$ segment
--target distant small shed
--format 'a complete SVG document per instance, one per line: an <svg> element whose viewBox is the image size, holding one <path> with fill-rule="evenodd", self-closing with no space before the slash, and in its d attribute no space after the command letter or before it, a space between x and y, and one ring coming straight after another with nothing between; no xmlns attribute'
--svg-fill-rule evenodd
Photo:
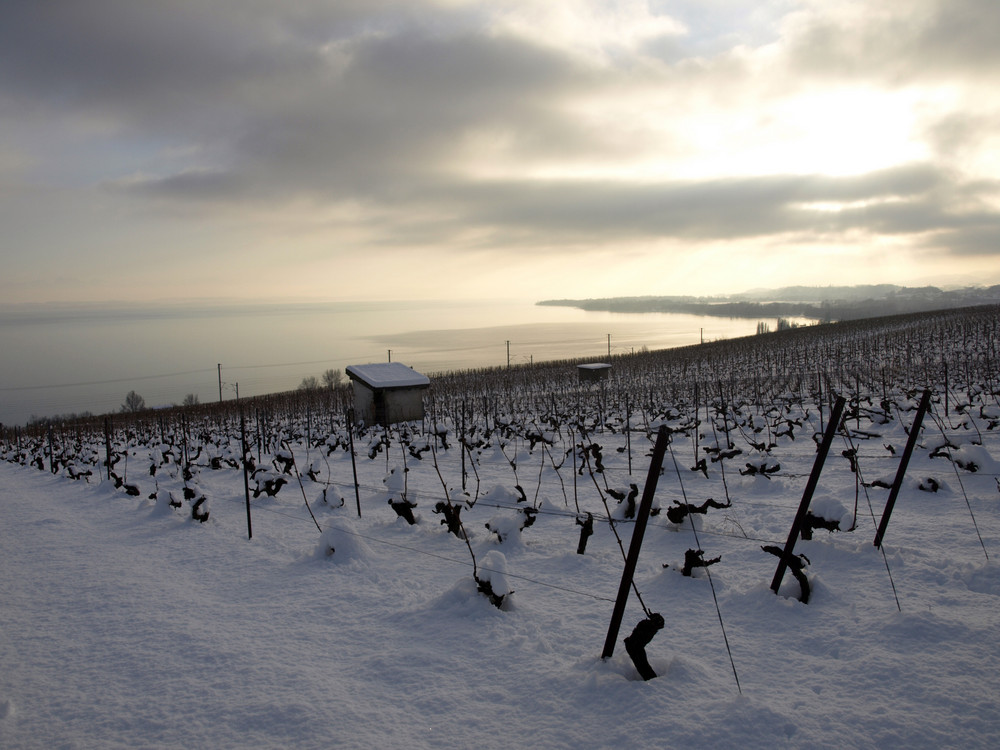
<svg viewBox="0 0 1000 750"><path fill-rule="evenodd" d="M369 424L385 425L424 418L423 394L430 384L429 378L399 362L347 366L346 373L351 380L354 394L355 418Z"/></svg>
<svg viewBox="0 0 1000 750"><path fill-rule="evenodd" d="M578 376L579 382L606 380L611 369L611 364L603 363L590 363L578 365Z"/></svg>

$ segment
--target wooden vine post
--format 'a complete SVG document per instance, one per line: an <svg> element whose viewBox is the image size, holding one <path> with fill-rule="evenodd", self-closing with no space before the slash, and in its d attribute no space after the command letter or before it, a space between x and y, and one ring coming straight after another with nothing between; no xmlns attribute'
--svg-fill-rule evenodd
<svg viewBox="0 0 1000 750"><path fill-rule="evenodd" d="M652 502L669 439L666 425L661 425L658 432L646 481L641 499L618 593L602 654L602 660L613 656L615 644L620 628L629 592L637 563Z"/></svg>
<svg viewBox="0 0 1000 750"><path fill-rule="evenodd" d="M246 431L245 416L241 405L240 410L241 434L241 461L243 468L248 534L248 539L252 539L252 527L250 503L249 478L247 450Z"/></svg>
<svg viewBox="0 0 1000 750"><path fill-rule="evenodd" d="M873 543L875 547L880 548L895 503L900 490L905 473L919 434L923 419L929 407L931 394L929 389L925 389L909 432L908 439L897 470L896 476L892 485L881 520Z"/></svg>
<svg viewBox="0 0 1000 750"><path fill-rule="evenodd" d="M625 399L626 421L625 425L628 460L628 468L629 478L632 474L632 460L631 437L631 430L630 423L631 413L628 395L626 395Z"/></svg>
<svg viewBox="0 0 1000 750"><path fill-rule="evenodd" d="M106 467L107 471L107 478L109 482L111 479L111 471L112 467L111 456L111 432L112 430L110 418L105 418L104 422L105 430Z"/></svg>
<svg viewBox="0 0 1000 750"><path fill-rule="evenodd" d="M818 391L817 402L817 406L820 422L820 431L824 432L823 405L823 398L822 375L821 371L817 371L817 385Z"/></svg>
<svg viewBox="0 0 1000 750"><path fill-rule="evenodd" d="M694 454L694 463L697 467L699 452L699 413L700 409L699 404L699 386L696 380L694 384L694 434L693 438Z"/></svg>
<svg viewBox="0 0 1000 750"><path fill-rule="evenodd" d="M460 441L461 463L462 489L464 493L467 488L467 481L466 460L465 456L466 450L466 426L465 422L466 416L466 402L463 400L461 408L461 436Z"/></svg>
<svg viewBox="0 0 1000 750"><path fill-rule="evenodd" d="M792 556L795 544L799 536L822 470L827 455L835 435L839 428L845 405L845 397L839 396L834 405L809 478L785 545L770 587L777 594L788 565L788 561Z"/></svg>
<svg viewBox="0 0 1000 750"><path fill-rule="evenodd" d="M357 474L355 448L354 443L355 413L353 408L349 408L348 413L348 425L349 443L355 492L358 517L361 518L361 512L358 477Z"/></svg>
<svg viewBox="0 0 1000 750"><path fill-rule="evenodd" d="M54 444L53 429L51 425L48 426L48 445L49 453L50 471L54 474L58 473L58 468L54 456Z"/></svg>

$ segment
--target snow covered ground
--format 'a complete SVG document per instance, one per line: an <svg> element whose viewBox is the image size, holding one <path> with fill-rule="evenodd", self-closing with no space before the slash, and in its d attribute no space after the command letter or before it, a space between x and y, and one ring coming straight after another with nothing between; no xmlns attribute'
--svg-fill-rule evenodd
<svg viewBox="0 0 1000 750"><path fill-rule="evenodd" d="M944 417L940 402L926 422L880 552L871 544L889 491L875 481L892 482L913 413L901 396L884 424L873 410L846 423L853 432L836 438L812 506L847 529L858 514L855 531L818 531L794 549L808 557L812 597L805 605L790 574L777 596L768 589L778 560L760 547L784 543L815 459L818 413L807 403L788 407L781 418L799 420L794 439L767 427L775 445L762 452L748 446L767 412L744 405L741 412L700 409L699 450L719 447L718 430L728 424L740 455L694 471L690 413L633 418L631 477L625 434L593 424L586 438L560 425L532 450L525 432L475 449L480 492L470 472L465 496L454 432L448 449L419 423L368 458L369 443L357 446L362 517L356 511L349 452L288 439L297 467L318 469L300 488L293 471L278 494L252 500L253 537L249 540L241 470L200 466L190 484L208 497L209 521L193 520L190 500L172 508L185 482L161 445L132 444L127 461L137 497L94 475L78 481L17 463L0 462L0 746L7 748L261 747L342 748L682 748L994 748L1000 740L1000 491L1000 429L990 429L992 409L983 407ZM646 615L632 592L613 657L600 659L623 567L623 553L607 520L606 500L626 550L634 525L607 490L645 484L652 432L660 422L677 428L658 486L635 578L643 603L666 621L646 649L657 678L643 682L620 641ZM433 507L445 497L435 458L469 535L468 545L451 532ZM728 496L733 505L671 523L667 508ZM513 590L501 609L476 590L473 554L481 577ZM718 564L681 575L686 550L700 548ZM595 472L595 457L564 452L573 444L599 444L605 472ZM402 490L416 506L414 526L392 512ZM583 512L596 518L584 555L577 554ZM842 451L858 450L862 485ZM538 510L522 531L526 505ZM753 473L746 464L780 470Z"/></svg>

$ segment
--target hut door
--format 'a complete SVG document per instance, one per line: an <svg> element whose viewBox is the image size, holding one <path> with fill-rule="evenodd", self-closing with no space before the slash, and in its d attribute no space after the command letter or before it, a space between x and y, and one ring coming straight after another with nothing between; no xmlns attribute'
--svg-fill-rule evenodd
<svg viewBox="0 0 1000 750"><path fill-rule="evenodd" d="M386 406L385 393L382 391L375 391L374 396L374 401L375 423L378 424L383 425L387 424L386 417Z"/></svg>

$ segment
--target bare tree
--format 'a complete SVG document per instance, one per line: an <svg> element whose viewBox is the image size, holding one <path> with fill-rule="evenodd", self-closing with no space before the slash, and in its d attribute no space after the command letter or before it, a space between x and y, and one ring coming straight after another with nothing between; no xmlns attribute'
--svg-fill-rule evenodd
<svg viewBox="0 0 1000 750"><path fill-rule="evenodd" d="M306 376L302 381L298 387L299 390L318 390L320 386L318 379L314 376Z"/></svg>
<svg viewBox="0 0 1000 750"><path fill-rule="evenodd" d="M127 394L125 401L120 410L124 413L133 413L133 414L146 408L145 401L143 397L133 390Z"/></svg>
<svg viewBox="0 0 1000 750"><path fill-rule="evenodd" d="M332 390L342 382L342 374L340 370L331 368L323 372L321 378L323 385Z"/></svg>
<svg viewBox="0 0 1000 750"><path fill-rule="evenodd" d="M198 395L193 393L188 393L185 397L182 403L184 407L198 405L199 403L199 399Z"/></svg>

